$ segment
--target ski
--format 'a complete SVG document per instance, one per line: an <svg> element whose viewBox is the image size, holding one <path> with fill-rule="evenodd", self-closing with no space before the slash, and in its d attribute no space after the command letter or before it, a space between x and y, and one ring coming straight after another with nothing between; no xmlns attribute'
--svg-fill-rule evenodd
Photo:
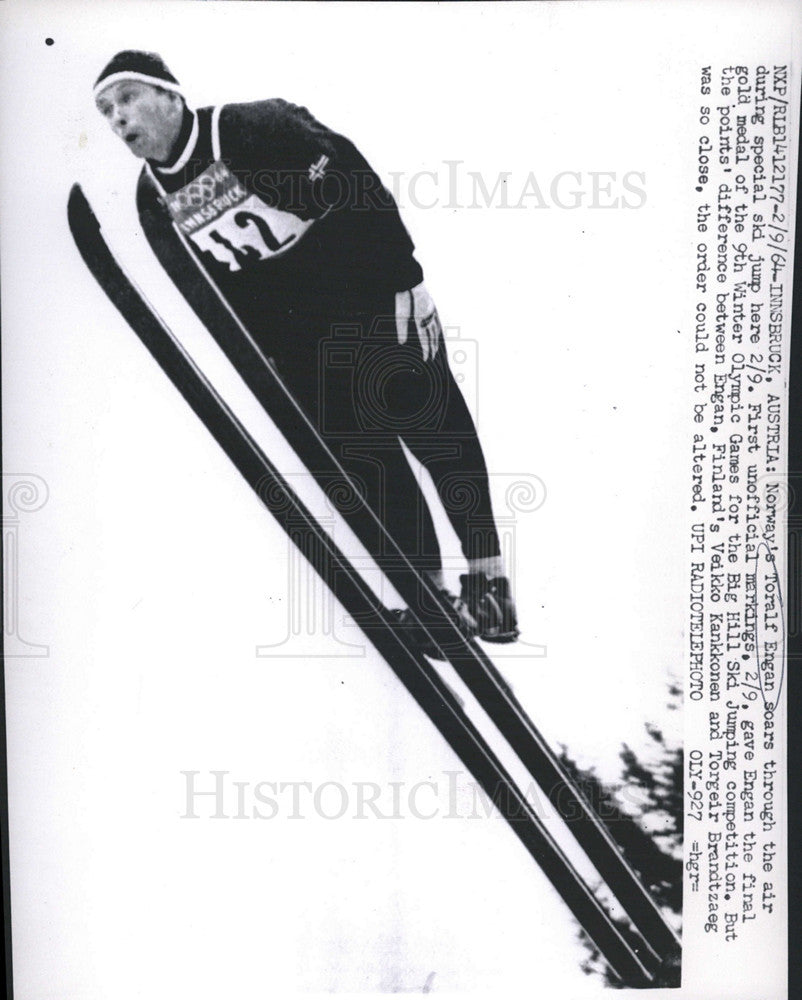
<svg viewBox="0 0 802 1000"><path fill-rule="evenodd" d="M517 699L497 668L477 643L463 636L444 597L412 565L385 530L386 549L375 559L433 641L437 644L555 808L570 825L570 830L658 960L676 959L681 949L679 940L595 810L565 769ZM137 189L137 206L145 235L163 267L293 448L309 467L330 476L348 477L316 429L282 381L278 372L225 300L170 217L151 178L143 172ZM365 503L358 516L376 521L375 515Z"/></svg>
<svg viewBox="0 0 802 1000"><path fill-rule="evenodd" d="M429 661L406 642L394 619L270 461L118 263L103 236L100 225L80 186L75 184L68 199L68 221L78 251L95 279L161 368L255 492L409 692L508 823L531 856L536 861L622 983L635 987L653 986L659 964L651 950L629 940L621 932L534 811L513 780ZM437 628L447 633L451 622L444 620Z"/></svg>

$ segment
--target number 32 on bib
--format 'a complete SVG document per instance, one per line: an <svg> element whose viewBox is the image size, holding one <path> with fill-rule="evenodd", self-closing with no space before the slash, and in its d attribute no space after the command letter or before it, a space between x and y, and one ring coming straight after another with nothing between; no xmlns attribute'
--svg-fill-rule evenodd
<svg viewBox="0 0 802 1000"><path fill-rule="evenodd" d="M165 199L169 211L180 231L193 242L201 253L208 253L232 272L284 252L299 240L314 220L304 220L293 214L268 205L238 182L223 163L216 162L189 184Z"/></svg>

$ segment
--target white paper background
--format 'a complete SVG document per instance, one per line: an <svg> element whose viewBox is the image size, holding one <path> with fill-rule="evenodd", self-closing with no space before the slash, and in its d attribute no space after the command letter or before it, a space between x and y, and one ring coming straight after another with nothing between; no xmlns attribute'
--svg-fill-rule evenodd
<svg viewBox="0 0 802 1000"><path fill-rule="evenodd" d="M625 4L456 5L11 2L2 13L2 246L5 471L39 475L50 489L46 506L20 523L20 632L50 649L48 658L12 658L7 669L14 958L20 998L279 995L295 990L418 991L433 972L432 989L577 997L601 988L577 968L584 954L562 903L501 820L460 821L185 820L182 770L223 770L241 781L441 781L459 762L378 657L332 658L333 638L315 629L286 643L287 658L256 658L255 647L284 640L288 629L287 545L280 532L99 290L78 257L66 225L66 194L80 179L115 244L170 321L187 330L194 324L135 233L134 186L139 166L94 112L90 85L114 51L139 47L161 52L196 106L280 95L352 138L383 177L399 172L402 211L444 322L471 345L468 384L493 480L497 511L514 477L537 475L548 491L543 507L515 519L514 575L525 640L548 654L498 660L542 731L611 778L621 743L644 749L646 720L678 739L681 719L665 711L668 681L683 674L687 380L692 261L688 254L698 67L724 60L789 61L800 39L793 5ZM490 188L505 170L513 205L532 171L544 192L561 171L642 172L647 199L639 209L448 208L448 159L481 174ZM683 967L693 1000L730 996L728 978L691 949ZM423 169L438 175L437 206L416 208L405 185ZM779 997L780 964L760 996ZM422 178L420 201L434 200L434 180Z"/></svg>

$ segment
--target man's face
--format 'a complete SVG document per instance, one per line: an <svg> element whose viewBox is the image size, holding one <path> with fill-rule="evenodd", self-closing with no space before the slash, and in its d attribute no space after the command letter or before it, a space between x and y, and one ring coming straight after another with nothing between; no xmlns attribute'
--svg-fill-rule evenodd
<svg viewBox="0 0 802 1000"><path fill-rule="evenodd" d="M183 111L182 101L177 95L143 82L122 80L110 85L99 93L96 99L96 105L113 130L137 157L152 159L158 162L164 162L168 160L180 130Z"/></svg>

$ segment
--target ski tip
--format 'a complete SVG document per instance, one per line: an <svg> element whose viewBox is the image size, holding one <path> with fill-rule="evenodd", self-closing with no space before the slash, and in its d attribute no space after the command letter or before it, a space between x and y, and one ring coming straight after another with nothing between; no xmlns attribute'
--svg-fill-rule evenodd
<svg viewBox="0 0 802 1000"><path fill-rule="evenodd" d="M91 211L89 204L83 191L80 184L76 182L71 186L67 204L68 217L71 227L80 212Z"/></svg>
<svg viewBox="0 0 802 1000"><path fill-rule="evenodd" d="M68 200L68 207L79 202L88 203L81 186L77 181L71 187Z"/></svg>
<svg viewBox="0 0 802 1000"><path fill-rule="evenodd" d="M80 184L76 182L72 187L69 194L67 208L68 220L70 228L73 233L90 229L100 229L100 225Z"/></svg>

